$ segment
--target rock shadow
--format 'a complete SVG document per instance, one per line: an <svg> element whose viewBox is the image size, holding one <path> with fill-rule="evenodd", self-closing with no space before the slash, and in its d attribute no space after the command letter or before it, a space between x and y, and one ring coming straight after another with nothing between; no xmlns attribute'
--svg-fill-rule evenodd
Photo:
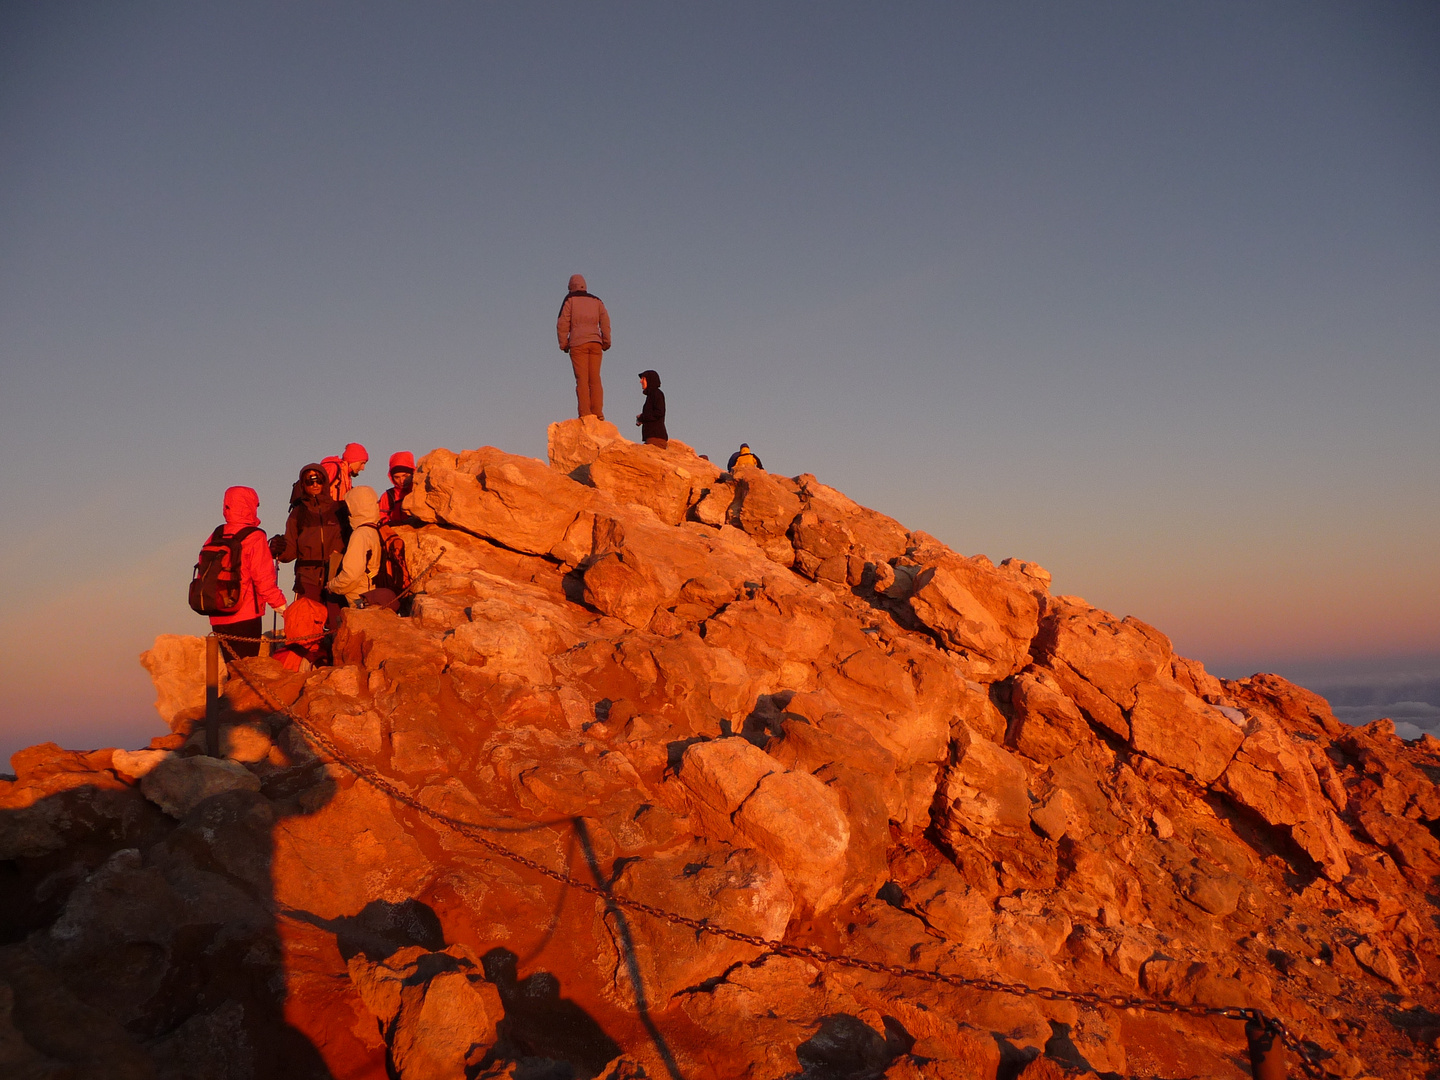
<svg viewBox="0 0 1440 1080"><path fill-rule="evenodd" d="M590 1077L599 1073L607 1064L622 1053L622 1049L582 1007L561 995L561 981L548 971L537 971L522 980L518 978L518 957L508 949L498 947L486 952L481 961L486 978L497 986L506 1015L499 1025L499 1041L485 1064L516 1062L518 1078L527 1066L538 1074L542 1067L555 1074L560 1063L571 1065L573 1077Z"/></svg>
<svg viewBox="0 0 1440 1080"><path fill-rule="evenodd" d="M856 1016L840 1013L821 1017L819 1028L811 1038L798 1045L795 1052L801 1067L800 1080L878 1080L896 1058L908 1053L916 1041L894 1017L881 1017L886 1031L883 1036Z"/></svg>
<svg viewBox="0 0 1440 1080"><path fill-rule="evenodd" d="M171 758L175 785L169 813L104 765L83 763L98 756L53 749L30 757L14 782L0 790L0 1039L11 1075L66 1075L167 1080L283 1076L306 1080L328 1080L333 1074L315 1044L286 1019L287 980L271 877L274 827L287 816L313 813L332 799L335 787L318 761L291 742L293 765L274 768L257 783L236 772L243 785L186 802L192 747ZM268 709L226 713L227 724L264 726L272 722Z"/></svg>

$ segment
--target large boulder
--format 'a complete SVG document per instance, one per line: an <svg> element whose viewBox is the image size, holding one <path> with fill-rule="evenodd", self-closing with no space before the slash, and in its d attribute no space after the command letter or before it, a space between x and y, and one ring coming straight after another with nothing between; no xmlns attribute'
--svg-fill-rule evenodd
<svg viewBox="0 0 1440 1080"><path fill-rule="evenodd" d="M1048 763L1066 756L1078 745L1083 745L1093 738L1081 710L1061 689L1053 674L1045 669L1030 668L1015 677L1011 687L1012 716L1005 735L1005 744L1035 762Z"/></svg>
<svg viewBox="0 0 1440 1080"><path fill-rule="evenodd" d="M419 946L406 946L384 960L373 961L361 952L349 958L348 973L365 1004L374 1016L388 1048L395 1074L403 1080L459 1080L475 1072L495 1042L504 1012L498 988L484 979L479 963L464 946L454 945L436 953Z"/></svg>
<svg viewBox="0 0 1440 1080"><path fill-rule="evenodd" d="M261 785L258 777L243 765L230 760L198 755L188 757L170 756L159 762L140 779L141 790L148 799L174 818L182 818L201 802L213 796L230 791L258 791Z"/></svg>
<svg viewBox="0 0 1440 1080"><path fill-rule="evenodd" d="M1127 741L1131 735L1127 714L1136 704L1139 685L1168 672L1172 655L1171 643L1163 634L1132 616L1120 620L1073 597L1058 597L1048 601L1032 648L1037 662L1051 670L1062 691L1077 703L1088 719Z"/></svg>
<svg viewBox="0 0 1440 1080"><path fill-rule="evenodd" d="M952 762L941 778L936 802L943 810L943 820L937 823L947 839L961 834L983 840L991 836L1016 837L1029 831L1030 823L1030 803L1027 771L1019 760L1002 747L971 733L963 726L954 745ZM962 846L962 841L950 840L952 847Z"/></svg>
<svg viewBox="0 0 1440 1080"><path fill-rule="evenodd" d="M404 507L422 521L457 528L521 552L546 555L562 541L578 512L587 506L589 489L537 461L487 447L458 454L448 450L435 450L418 461L413 488Z"/></svg>
<svg viewBox="0 0 1440 1080"><path fill-rule="evenodd" d="M276 901L326 920L354 914L376 899L397 904L417 895L436 871L416 840L397 820L390 800L368 784L359 783L334 790L309 813L283 818L274 829L273 884Z"/></svg>
<svg viewBox="0 0 1440 1080"><path fill-rule="evenodd" d="M1140 683L1136 689L1136 699L1129 715L1132 748L1155 760L1186 773L1206 785L1220 776L1243 741L1244 734L1234 721L1218 710L1166 679Z"/></svg>
<svg viewBox="0 0 1440 1080"><path fill-rule="evenodd" d="M592 415L551 423L547 429L547 455L551 467L568 475L595 460L606 447L624 440L617 426Z"/></svg>
<svg viewBox="0 0 1440 1080"><path fill-rule="evenodd" d="M782 871L791 889L808 908L819 911L834 905L839 896L850 837L849 823L835 792L809 772L789 770L745 739L732 738L697 742L685 750L677 778L692 814L711 838L746 844L766 853Z"/></svg>
<svg viewBox="0 0 1440 1080"><path fill-rule="evenodd" d="M206 647L203 636L163 634L157 637L152 647L141 654L140 662L152 679L157 694L155 706L162 720L173 730L179 730L180 721L193 718L205 707ZM220 664L220 681L223 686L226 675L223 654Z"/></svg>
<svg viewBox="0 0 1440 1080"><path fill-rule="evenodd" d="M883 514L860 505L836 489L820 482L811 474L803 474L796 478L805 507L817 522L829 522L841 524L851 543L846 553L857 555L867 562L888 563L906 552L909 542L909 532L899 522Z"/></svg>
<svg viewBox="0 0 1440 1080"><path fill-rule="evenodd" d="M752 537L768 557L784 566L790 566L794 559L794 550L788 537L790 527L802 509L802 503L796 494L777 478L759 469L745 468L736 473L736 496L732 511L734 523Z"/></svg>
<svg viewBox="0 0 1440 1080"><path fill-rule="evenodd" d="M1323 793L1319 779L1307 756L1280 725L1266 716L1254 716L1249 723L1249 731L1217 783L1222 790L1270 824L1287 829L1298 845L1318 864L1331 881L1342 881L1349 872L1349 861L1345 852L1344 829Z"/></svg>
<svg viewBox="0 0 1440 1080"><path fill-rule="evenodd" d="M1012 674L1028 663L1030 643L1038 626L1039 607L1032 586L1007 570L997 568L981 555L967 560L951 556L924 567L915 577L909 604L917 619L932 631L945 646L964 657L975 677L994 682Z"/></svg>
<svg viewBox="0 0 1440 1080"><path fill-rule="evenodd" d="M770 941L782 939L796 903L784 876L769 856L752 849L722 845L701 840L681 848L625 863L614 883L614 893ZM752 961L763 952L761 948L714 935L700 934L677 924L627 912L623 907L597 903L597 916L602 920L612 953L603 960L614 997L622 1005L634 1009L637 998L661 1009L675 993L720 975L737 964Z"/></svg>

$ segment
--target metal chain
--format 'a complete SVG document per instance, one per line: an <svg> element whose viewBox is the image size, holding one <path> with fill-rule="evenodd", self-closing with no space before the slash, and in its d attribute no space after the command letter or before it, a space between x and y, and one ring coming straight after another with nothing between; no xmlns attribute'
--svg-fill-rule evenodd
<svg viewBox="0 0 1440 1080"><path fill-rule="evenodd" d="M223 642L255 642L268 641L276 645L291 645L319 640L334 634L335 630L330 630L300 638L271 638L264 635L257 637L224 634L212 629L210 634Z"/></svg>
<svg viewBox="0 0 1440 1080"><path fill-rule="evenodd" d="M622 896L518 853L484 835L484 826L459 820L431 808L379 772L352 760L324 734L290 708L274 701L240 665L232 669L266 705L290 719L335 762L393 800L457 832L497 856L614 905L703 933L746 944L776 955L968 989L1068 1002L1093 1008L1138 1009L1158 1013L1259 1021L1294 1053L1306 1075L1316 1080L1342 1080L1338 1075L1323 1068L1318 1059L1282 1021L1256 1008L1208 1006L1122 995L1038 987L991 978L972 977L831 953L816 946L771 940L661 908L644 901Z"/></svg>

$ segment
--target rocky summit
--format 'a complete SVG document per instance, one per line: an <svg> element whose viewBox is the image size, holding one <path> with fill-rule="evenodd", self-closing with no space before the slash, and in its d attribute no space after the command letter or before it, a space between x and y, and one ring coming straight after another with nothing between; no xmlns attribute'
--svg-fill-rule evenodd
<svg viewBox="0 0 1440 1080"><path fill-rule="evenodd" d="M0 1075L30 1078L446 1078L719 1080L1249 1076L1242 1007L1280 1019L1324 1073L1345 1078L1436 1076L1440 742L1402 742L1386 720L1355 730L1337 722L1322 699L1271 674L1224 682L1175 652L1162 631L1049 591L1050 576L1034 563L963 556L809 476L722 471L675 440L665 451L625 441L612 425L590 418L551 426L548 463L495 450L434 451L420 461L407 506L424 524L400 530L421 583L410 618L375 609L346 611L329 667L293 673L269 657L229 664L219 718L222 757L206 756L203 639L164 635L144 657L169 731L143 750L28 748L0 787Z"/></svg>

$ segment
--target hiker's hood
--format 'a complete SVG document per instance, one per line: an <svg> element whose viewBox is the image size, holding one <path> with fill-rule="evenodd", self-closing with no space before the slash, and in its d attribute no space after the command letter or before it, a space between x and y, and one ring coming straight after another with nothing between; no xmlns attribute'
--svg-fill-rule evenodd
<svg viewBox="0 0 1440 1080"><path fill-rule="evenodd" d="M242 486L235 486L227 489L224 494L223 505L223 515L226 524L239 527L260 525L258 514L259 496L253 488Z"/></svg>
<svg viewBox="0 0 1440 1080"><path fill-rule="evenodd" d="M311 463L302 468L292 490L289 505L291 509L303 504L314 511L334 503L329 491L330 478L325 467L318 463ZM314 495L308 495L304 487L304 480L307 474L318 474L322 482L319 491Z"/></svg>
<svg viewBox="0 0 1440 1080"><path fill-rule="evenodd" d="M368 453L363 445L358 443L350 443L345 446L341 456L342 460L351 463L361 463L368 462Z"/></svg>
<svg viewBox="0 0 1440 1080"><path fill-rule="evenodd" d="M646 380L646 391L657 389L661 386L659 374L652 369L648 369L640 373L640 377Z"/></svg>
<svg viewBox="0 0 1440 1080"><path fill-rule="evenodd" d="M352 488L344 499L349 511L349 520L352 528L369 524L379 524L380 518L377 493L371 487L362 485Z"/></svg>
<svg viewBox="0 0 1440 1080"><path fill-rule="evenodd" d="M415 471L415 462L413 453L406 451L395 452L390 458L387 471L392 471L398 468L404 468Z"/></svg>
<svg viewBox="0 0 1440 1080"><path fill-rule="evenodd" d="M575 274L570 277L568 287L570 292L582 292L586 290L586 281L583 275Z"/></svg>

